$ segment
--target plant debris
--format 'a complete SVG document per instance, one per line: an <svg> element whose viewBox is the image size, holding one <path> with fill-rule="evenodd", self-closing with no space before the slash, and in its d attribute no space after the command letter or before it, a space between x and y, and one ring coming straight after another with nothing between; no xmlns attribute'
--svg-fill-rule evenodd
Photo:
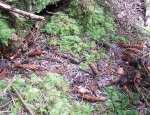
<svg viewBox="0 0 150 115"><path fill-rule="evenodd" d="M105 97L99 97L88 95L82 95L81 97L89 101L95 102L100 101L106 101L108 99Z"/></svg>
<svg viewBox="0 0 150 115"><path fill-rule="evenodd" d="M71 88L71 92L75 93L88 94L91 92L87 89L83 87L78 87L80 88L77 87L72 89Z"/></svg>
<svg viewBox="0 0 150 115"><path fill-rule="evenodd" d="M7 70L6 69L2 69L0 73L0 78L1 78L6 74Z"/></svg>
<svg viewBox="0 0 150 115"><path fill-rule="evenodd" d="M15 68L22 68L31 70L35 71L39 69L40 66L39 65L29 64L13 64L12 67Z"/></svg>
<svg viewBox="0 0 150 115"><path fill-rule="evenodd" d="M21 49L20 48L15 52L17 53L12 54L14 55L9 58L12 60L14 59L21 54Z"/></svg>
<svg viewBox="0 0 150 115"><path fill-rule="evenodd" d="M99 72L97 68L94 63L90 62L89 65L91 68L94 74L97 75Z"/></svg>
<svg viewBox="0 0 150 115"><path fill-rule="evenodd" d="M45 54L47 52L45 51L34 51L30 52L26 55L30 57L38 55Z"/></svg>
<svg viewBox="0 0 150 115"><path fill-rule="evenodd" d="M125 74L124 73L124 72L123 68L119 67L121 68L118 68L117 73L121 75Z"/></svg>

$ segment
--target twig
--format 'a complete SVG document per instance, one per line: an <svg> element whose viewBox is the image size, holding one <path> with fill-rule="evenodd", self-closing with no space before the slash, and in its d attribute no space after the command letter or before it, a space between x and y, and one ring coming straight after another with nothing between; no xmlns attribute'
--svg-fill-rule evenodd
<svg viewBox="0 0 150 115"><path fill-rule="evenodd" d="M0 114L5 113L9 113L13 111L0 111Z"/></svg>
<svg viewBox="0 0 150 115"><path fill-rule="evenodd" d="M15 104L14 98L13 97L9 89L8 92L10 96L11 100L12 98L13 104Z"/></svg>
<svg viewBox="0 0 150 115"><path fill-rule="evenodd" d="M60 15L64 15L66 14L55 13L47 11L45 11L49 14Z"/></svg>
<svg viewBox="0 0 150 115"><path fill-rule="evenodd" d="M19 93L16 89L16 88L12 86L12 88L15 92L20 100L29 112L31 115L35 115L34 114L30 108L28 106Z"/></svg>
<svg viewBox="0 0 150 115"><path fill-rule="evenodd" d="M44 17L33 14L25 11L23 11L14 7L15 6L11 6L6 4L1 1L0 2L0 8L14 12L24 16L28 17L32 19L43 20L45 20Z"/></svg>
<svg viewBox="0 0 150 115"><path fill-rule="evenodd" d="M9 104L13 101L11 100L9 101L3 105L0 106L0 109L4 108L9 105Z"/></svg>

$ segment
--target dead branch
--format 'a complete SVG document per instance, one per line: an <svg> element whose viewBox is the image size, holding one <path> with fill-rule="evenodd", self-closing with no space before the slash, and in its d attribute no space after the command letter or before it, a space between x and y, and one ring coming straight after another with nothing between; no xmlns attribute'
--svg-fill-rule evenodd
<svg viewBox="0 0 150 115"><path fill-rule="evenodd" d="M16 89L16 88L12 86L12 88L15 92L20 100L29 112L31 115L35 115L34 114L30 108L28 107L26 103L23 99L19 93Z"/></svg>
<svg viewBox="0 0 150 115"><path fill-rule="evenodd" d="M15 6L11 6L6 4L1 1L0 2L0 8L10 11L14 12L27 17L30 19L44 20L45 20L44 17L33 14L25 11L23 11L14 7Z"/></svg>

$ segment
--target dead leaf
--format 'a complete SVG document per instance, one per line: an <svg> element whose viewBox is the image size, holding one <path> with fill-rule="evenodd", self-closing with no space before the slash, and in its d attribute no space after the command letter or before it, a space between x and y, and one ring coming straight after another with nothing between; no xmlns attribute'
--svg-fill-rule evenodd
<svg viewBox="0 0 150 115"><path fill-rule="evenodd" d="M14 53L12 57L9 58L12 60L14 59L21 54L21 47L20 50L19 48L15 54Z"/></svg>
<svg viewBox="0 0 150 115"><path fill-rule="evenodd" d="M77 87L70 90L74 93L89 94L91 92L87 89L83 87L79 87L78 89Z"/></svg>
<svg viewBox="0 0 150 115"><path fill-rule="evenodd" d="M126 85L123 85L123 89L125 93L130 94L131 94L131 92Z"/></svg>
<svg viewBox="0 0 150 115"><path fill-rule="evenodd" d="M36 34L37 29L35 28L33 28L31 33L26 36L25 37L26 40L29 41L33 39L35 32Z"/></svg>
<svg viewBox="0 0 150 115"><path fill-rule="evenodd" d="M119 67L117 71L118 74L123 75L124 75L124 71L123 68Z"/></svg>
<svg viewBox="0 0 150 115"><path fill-rule="evenodd" d="M89 101L95 102L98 101L104 101L108 99L105 97L99 97L88 95L85 95L81 96L81 97Z"/></svg>
<svg viewBox="0 0 150 115"><path fill-rule="evenodd" d="M99 73L99 72L97 68L94 63L90 62L89 61L89 65L95 75Z"/></svg>
<svg viewBox="0 0 150 115"><path fill-rule="evenodd" d="M29 64L13 64L12 67L17 68L23 68L35 71L39 69L40 66L39 65Z"/></svg>

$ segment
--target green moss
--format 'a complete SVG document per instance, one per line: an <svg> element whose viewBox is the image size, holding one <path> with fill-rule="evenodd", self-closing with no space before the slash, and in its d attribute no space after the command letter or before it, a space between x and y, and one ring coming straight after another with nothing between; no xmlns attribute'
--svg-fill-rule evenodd
<svg viewBox="0 0 150 115"><path fill-rule="evenodd" d="M125 39L121 37L119 37L115 35L115 30L116 32L114 21L110 13L106 12L104 12L102 7L98 6L94 0L73 0L70 4L69 8L67 8L64 12L57 15L52 16L50 20L51 21L46 24L44 31L45 32L51 36L52 38L49 44L52 45L59 45L62 52L69 52L75 55L76 59L78 59L82 57L83 61L93 61L102 58L108 58L105 54L104 50L99 50L101 51L94 50L96 45L95 46L95 41L105 41L109 42L113 40L114 41L118 41L120 40L125 41ZM57 36L55 37L52 36Z"/></svg>
<svg viewBox="0 0 150 115"><path fill-rule="evenodd" d="M54 35L61 36L65 36L69 35L80 34L80 28L78 24L74 19L70 18L66 15L62 13L59 14L61 15L56 15L52 16L50 22L46 24L45 29L44 31L52 36L56 36Z"/></svg>
<svg viewBox="0 0 150 115"><path fill-rule="evenodd" d="M47 5L52 4L54 4L58 2L59 1L61 0L33 0L30 2L34 5L32 6L35 7L34 12L40 13L39 12L44 9L45 9Z"/></svg>
<svg viewBox="0 0 150 115"><path fill-rule="evenodd" d="M6 81L2 80L1 79L0 86L0 91L2 91L6 86Z"/></svg>
<svg viewBox="0 0 150 115"><path fill-rule="evenodd" d="M134 110L134 109L130 103L130 99L124 96L123 93L124 92L119 92L112 86L108 87L107 86L106 90L108 94L109 98L106 102L106 104L109 108L110 112L110 114L125 115L137 115L139 114L137 110ZM134 99L133 99L134 101L136 100ZM137 99L137 96L136 97ZM138 99L139 101L139 98ZM129 110L131 111L128 111Z"/></svg>
<svg viewBox="0 0 150 115"><path fill-rule="evenodd" d="M83 58L83 61L94 61L94 60L102 58L105 52L99 53L99 51L95 50L94 49L96 45L94 40L99 40L100 37L106 34L104 27L100 27L99 25L95 26L92 26L92 19L91 22L89 21L91 18L90 16L86 18L89 18L88 22L86 19L81 20L80 17L81 16L80 14L78 18L74 18L77 16L76 15L73 9L71 13L73 14L72 17L69 11L69 15L62 13L58 13L61 15L56 15L52 16L50 22L46 24L44 31L45 32L51 36L58 36L52 38L49 43L51 45L59 45L62 52L69 52L75 55L75 56L77 60L81 57ZM78 5L78 3L76 7L76 3L75 1L72 5L71 3L71 8L75 7L75 9ZM104 19L101 19L99 16L98 18L95 22L96 24L99 23L97 20L104 21ZM108 27L110 25L106 23L104 26ZM90 41L86 41L86 36L89 40ZM84 38L85 33L87 33L87 34ZM74 17L73 16L74 14L76 16ZM84 23L81 21L85 21ZM111 30L112 28L108 29ZM70 9L67 10L71 11L70 10ZM102 11L101 9L100 13ZM93 16L93 15L94 14L90 15ZM77 13L76 9L75 10ZM98 13L97 16L99 15ZM55 39L56 38L58 39Z"/></svg>
<svg viewBox="0 0 150 115"><path fill-rule="evenodd" d="M8 22L6 20L2 19L0 19L0 43L3 45L8 45L8 43L11 37L11 34L15 32L15 30L10 28L9 29Z"/></svg>
<svg viewBox="0 0 150 115"><path fill-rule="evenodd" d="M70 16L75 18L83 27L83 31L87 33L93 40L103 40L107 41L111 40L111 37L115 35L115 26L112 16L111 18L111 14L108 14L106 11L104 14L103 8L102 8L97 5L96 4L94 0L91 0L90 2L87 0L73 0L75 1L71 2L70 6L66 11L69 15Z"/></svg>
<svg viewBox="0 0 150 115"><path fill-rule="evenodd" d="M39 115L78 115L90 115L91 113L94 109L88 104L82 102L82 103L79 102L74 100L74 101L70 98L69 87L68 81L63 79L65 78L57 74L50 74L50 73L43 76L39 77L38 78L35 74L31 75L31 79L27 78L24 78L16 77L16 80L14 84L13 85L20 93L24 100L27 104L29 108L31 108L34 113L34 114ZM21 103L19 99L16 97L14 97L15 103L16 104L10 104L9 107L6 108L6 110L11 111L10 115L16 115L18 111L18 109L23 110L24 110L24 108ZM6 87L5 82L1 80L0 84L3 84L0 86ZM3 97L1 97L0 100L3 101Z"/></svg>

